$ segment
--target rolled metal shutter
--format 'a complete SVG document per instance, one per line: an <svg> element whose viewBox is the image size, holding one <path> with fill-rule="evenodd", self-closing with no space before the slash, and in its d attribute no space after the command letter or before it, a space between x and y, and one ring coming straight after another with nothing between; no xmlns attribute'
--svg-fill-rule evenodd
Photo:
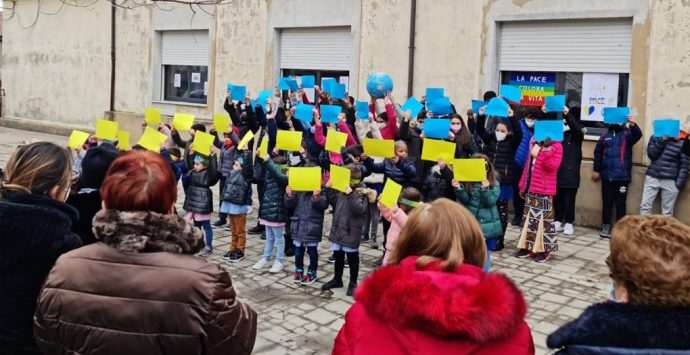
<svg viewBox="0 0 690 355"><path fill-rule="evenodd" d="M349 27L336 27L332 28L294 28L282 30L280 40L280 69L344 70L350 70L350 63L353 50L351 31Z"/></svg>
<svg viewBox="0 0 690 355"><path fill-rule="evenodd" d="M205 66L209 66L209 38L208 31L164 31L162 34L162 56L161 60L163 65L182 65Z"/></svg>
<svg viewBox="0 0 690 355"><path fill-rule="evenodd" d="M575 72L629 73L630 65L632 30L632 18L623 19L539 21L502 22L499 49L499 67L501 71L528 71Z"/></svg>

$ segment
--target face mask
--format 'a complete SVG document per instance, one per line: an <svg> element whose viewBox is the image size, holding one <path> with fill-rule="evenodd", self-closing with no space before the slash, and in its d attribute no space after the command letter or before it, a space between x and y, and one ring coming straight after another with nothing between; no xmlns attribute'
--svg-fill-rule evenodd
<svg viewBox="0 0 690 355"><path fill-rule="evenodd" d="M618 303L622 303L622 301L615 298L615 282L614 284L613 280L609 286L609 299L611 302Z"/></svg>
<svg viewBox="0 0 690 355"><path fill-rule="evenodd" d="M288 101L285 105L286 109L289 110L291 106L291 105Z"/></svg>
<svg viewBox="0 0 690 355"><path fill-rule="evenodd" d="M453 131L455 133L459 132L461 129L461 125L459 124L454 124L452 125L451 126L451 131Z"/></svg>
<svg viewBox="0 0 690 355"><path fill-rule="evenodd" d="M535 123L534 120L525 120L525 124L529 127L530 127L530 128L534 126Z"/></svg>
<svg viewBox="0 0 690 355"><path fill-rule="evenodd" d="M240 107L241 110L245 110L246 109L246 105L245 104L241 104Z"/></svg>
<svg viewBox="0 0 690 355"><path fill-rule="evenodd" d="M498 132L498 131L494 133L498 142L506 140L507 134L503 132Z"/></svg>
<svg viewBox="0 0 690 355"><path fill-rule="evenodd" d="M422 124L417 124L416 128L421 131L424 129L424 125Z"/></svg>
<svg viewBox="0 0 690 355"><path fill-rule="evenodd" d="M569 126L568 125L564 125L563 130L563 132L566 132L570 130Z"/></svg>
<svg viewBox="0 0 690 355"><path fill-rule="evenodd" d="M301 162L301 158L299 155L295 156L296 155L290 155L289 158L291 164L289 165L294 166L296 166L300 164Z"/></svg>

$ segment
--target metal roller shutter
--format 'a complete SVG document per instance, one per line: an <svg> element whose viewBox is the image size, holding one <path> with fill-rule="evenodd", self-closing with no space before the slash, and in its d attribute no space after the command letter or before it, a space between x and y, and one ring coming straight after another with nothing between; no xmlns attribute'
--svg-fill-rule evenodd
<svg viewBox="0 0 690 355"><path fill-rule="evenodd" d="M597 20L506 22L502 23L499 56L499 67L501 71L531 71L629 73L630 69L632 30L632 19L607 19Z"/></svg>
<svg viewBox="0 0 690 355"><path fill-rule="evenodd" d="M162 65L184 65L205 66L209 66L209 38L208 31L166 31L162 33Z"/></svg>
<svg viewBox="0 0 690 355"><path fill-rule="evenodd" d="M342 70L346 71L350 69L351 56L353 51L352 44L352 36L349 27L340 27L336 28L314 28L282 29L280 44L280 69Z"/></svg>

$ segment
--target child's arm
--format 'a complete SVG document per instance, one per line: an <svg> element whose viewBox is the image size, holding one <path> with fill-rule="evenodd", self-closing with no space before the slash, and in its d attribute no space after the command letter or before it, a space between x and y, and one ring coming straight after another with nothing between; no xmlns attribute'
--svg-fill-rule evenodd
<svg viewBox="0 0 690 355"><path fill-rule="evenodd" d="M313 195L312 198L312 208L318 211L324 211L328 208L329 204L327 199L325 195L325 191L326 190L322 189L317 200L314 200Z"/></svg>
<svg viewBox="0 0 690 355"><path fill-rule="evenodd" d="M350 211L352 215L362 215L367 211L368 207L368 202L367 197L362 194L354 191L347 195L346 194L347 202L350 206Z"/></svg>
<svg viewBox="0 0 690 355"><path fill-rule="evenodd" d="M401 164L400 168L403 173L404 177L408 180L414 179L415 178L417 173L415 164L410 160L408 159L404 159Z"/></svg>
<svg viewBox="0 0 690 355"><path fill-rule="evenodd" d="M316 121L315 125L314 136L316 143L323 147L325 146L326 142L326 138L323 132L323 127L320 121Z"/></svg>
<svg viewBox="0 0 690 355"><path fill-rule="evenodd" d="M690 169L690 156L681 153L679 156L680 161L680 165L678 177L676 179L676 186L679 190L683 188L688 177Z"/></svg>
<svg viewBox="0 0 690 355"><path fill-rule="evenodd" d="M546 172L554 172L558 170L560 166L562 158L563 152L563 148L561 142L553 142L547 151L543 147L538 154L537 159L542 160L543 167Z"/></svg>
<svg viewBox="0 0 690 355"><path fill-rule="evenodd" d="M286 191L284 194L284 203L286 207L290 209L294 209L297 205L298 198L297 197L297 193L299 192L292 192L292 190L290 195L288 195L287 189L286 187Z"/></svg>
<svg viewBox="0 0 690 355"><path fill-rule="evenodd" d="M485 144L488 144L492 139L494 135L489 133L485 127L486 123L486 116L484 115L480 115L477 120L476 125L476 131L479 136Z"/></svg>
<svg viewBox="0 0 690 355"><path fill-rule="evenodd" d="M500 194L500 187L497 181L494 186L489 188L480 190L479 196L480 198L480 206L487 207L491 207L497 204L498 198Z"/></svg>
<svg viewBox="0 0 690 355"><path fill-rule="evenodd" d="M374 173L384 173L385 171L385 161L380 163L376 163L372 158L369 157L363 161L366 168L370 171Z"/></svg>
<svg viewBox="0 0 690 355"><path fill-rule="evenodd" d="M642 137L642 132L639 126L633 122L631 122L630 133L627 138L629 143L631 147L639 141Z"/></svg>
<svg viewBox="0 0 690 355"><path fill-rule="evenodd" d="M241 151L244 158L244 163L242 166L242 174L245 179L249 182L251 182L253 175L253 155L251 150L247 149L248 150Z"/></svg>
<svg viewBox="0 0 690 355"><path fill-rule="evenodd" d="M288 180L287 176L277 169L277 168L271 159L267 159L269 160L264 161L264 166L273 177L277 180L280 185L287 185L288 181Z"/></svg>
<svg viewBox="0 0 690 355"><path fill-rule="evenodd" d="M391 209L379 202L377 204L377 208L379 209L381 217L382 217L388 221L388 222L392 222L393 216Z"/></svg>
<svg viewBox="0 0 690 355"><path fill-rule="evenodd" d="M657 160L661 155L664 150L666 143L662 138L658 137L652 137L649 142L647 148L647 154L649 158L653 161Z"/></svg>
<svg viewBox="0 0 690 355"><path fill-rule="evenodd" d="M220 176L218 168L218 158L216 152L212 152L212 153L209 157L209 164L207 169L208 187L213 186L218 183Z"/></svg>
<svg viewBox="0 0 690 355"><path fill-rule="evenodd" d="M398 209L393 215L393 223L394 223L401 229L405 224L408 218L408 216L402 209Z"/></svg>
<svg viewBox="0 0 690 355"><path fill-rule="evenodd" d="M340 120L337 125L341 133L342 132L347 134L346 148L347 147L357 144L356 140L355 140L349 127L346 120Z"/></svg>
<svg viewBox="0 0 690 355"><path fill-rule="evenodd" d="M469 195L462 184L458 183L457 186L452 186L454 187L454 191L457 199L460 203L465 204L469 202L470 201L470 197Z"/></svg>
<svg viewBox="0 0 690 355"><path fill-rule="evenodd" d="M181 138L178 131L176 130L172 130L171 133L171 137L175 145L177 145L179 148L184 149L186 145L186 141L185 143Z"/></svg>
<svg viewBox="0 0 690 355"><path fill-rule="evenodd" d="M595 149L593 155L593 171L597 173L600 173L602 169L604 146L603 148L605 133L600 136L600 137L595 147Z"/></svg>
<svg viewBox="0 0 690 355"><path fill-rule="evenodd" d="M523 137L522 127L519 121L515 115L514 115L510 117L509 118L512 127L513 137L511 141L512 143L512 148L514 152L517 149L521 142Z"/></svg>
<svg viewBox="0 0 690 355"><path fill-rule="evenodd" d="M238 114L234 105L235 104L230 102L229 95L225 98L224 107L225 111L228 112L229 115L231 119L233 126L239 127L240 123L239 115Z"/></svg>

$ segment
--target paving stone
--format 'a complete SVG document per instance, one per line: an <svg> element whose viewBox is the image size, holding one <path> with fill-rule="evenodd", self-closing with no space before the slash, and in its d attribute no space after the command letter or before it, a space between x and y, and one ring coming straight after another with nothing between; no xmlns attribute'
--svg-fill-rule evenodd
<svg viewBox="0 0 690 355"><path fill-rule="evenodd" d="M315 322L322 325L325 325L340 317L338 314L321 309L317 309L309 313L305 314L305 318Z"/></svg>

